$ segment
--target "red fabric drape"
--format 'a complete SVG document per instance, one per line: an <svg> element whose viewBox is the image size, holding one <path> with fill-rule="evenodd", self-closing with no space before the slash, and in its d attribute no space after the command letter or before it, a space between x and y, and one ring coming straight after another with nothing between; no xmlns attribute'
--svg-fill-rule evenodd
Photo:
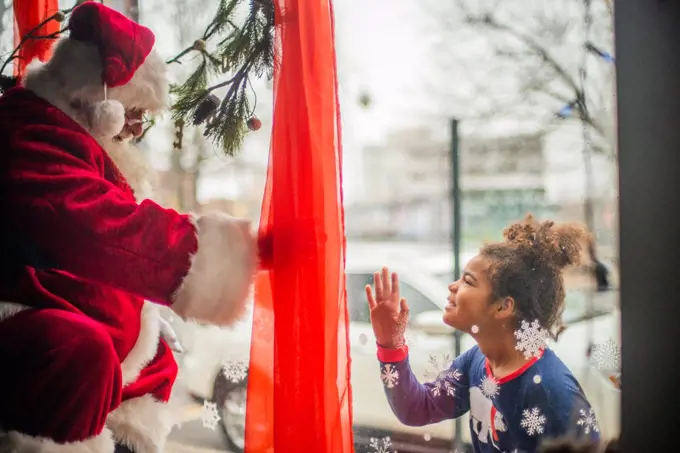
<svg viewBox="0 0 680 453"><path fill-rule="evenodd" d="M14 0L13 4L14 18L14 33L15 47L18 46L24 36L37 27L44 20L51 16L59 10L58 4L58 0ZM54 42L52 39L32 39L26 41L22 46L18 53L18 58L14 60L14 75L20 77L23 73L28 63L36 57L45 62L51 55L51 48ZM47 36L59 31L61 23L53 20L47 23L34 32L34 36Z"/></svg>
<svg viewBox="0 0 680 453"><path fill-rule="evenodd" d="M246 453L278 452L349 453L353 451L348 327L344 272L345 248L341 182L341 143L334 42L333 14L331 0L275 0L278 23L276 49L278 59L274 81L274 118L270 159L260 226L269 271L261 271L256 280L256 294L247 405Z"/></svg>

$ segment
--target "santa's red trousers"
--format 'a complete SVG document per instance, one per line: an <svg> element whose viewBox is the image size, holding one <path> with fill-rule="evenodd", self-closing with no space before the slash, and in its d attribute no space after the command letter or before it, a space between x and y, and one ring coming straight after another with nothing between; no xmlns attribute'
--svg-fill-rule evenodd
<svg viewBox="0 0 680 453"><path fill-rule="evenodd" d="M3 391L0 407L0 426L4 432L14 431L30 436L47 438L58 443L71 443L93 438L102 432L109 416L122 402L150 394L158 401L168 401L177 372L177 365L166 342L161 338L156 355L140 374L135 382L123 387L122 380L121 363L110 335L102 324L82 314L56 309L32 309L22 311L0 322L0 362L6 366L0 374L0 387Z"/></svg>

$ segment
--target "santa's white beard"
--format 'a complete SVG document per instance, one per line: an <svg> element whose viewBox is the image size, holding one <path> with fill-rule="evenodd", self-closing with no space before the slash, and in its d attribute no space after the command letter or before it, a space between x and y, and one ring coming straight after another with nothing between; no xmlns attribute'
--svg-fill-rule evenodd
<svg viewBox="0 0 680 453"><path fill-rule="evenodd" d="M144 156L141 150L136 147L132 141L127 140L119 141L112 139L97 139L101 146L102 146L135 193L137 200L152 198L156 183L156 174Z"/></svg>

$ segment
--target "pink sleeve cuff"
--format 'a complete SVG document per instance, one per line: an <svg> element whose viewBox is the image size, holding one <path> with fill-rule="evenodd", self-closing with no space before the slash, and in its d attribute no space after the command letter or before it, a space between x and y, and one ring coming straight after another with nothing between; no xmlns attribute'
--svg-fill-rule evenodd
<svg viewBox="0 0 680 453"><path fill-rule="evenodd" d="M405 344L400 347L395 349L384 348L378 344L377 351L377 356L380 362L387 363L391 363L400 362L404 360L408 357L408 346Z"/></svg>

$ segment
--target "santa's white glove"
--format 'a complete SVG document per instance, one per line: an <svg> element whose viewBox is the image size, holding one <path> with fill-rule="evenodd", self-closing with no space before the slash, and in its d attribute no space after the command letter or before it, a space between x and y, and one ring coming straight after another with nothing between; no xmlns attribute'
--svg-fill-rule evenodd
<svg viewBox="0 0 680 453"><path fill-rule="evenodd" d="M176 334L170 323L161 317L160 320L160 332L161 336L165 339L171 349L176 352L180 353L185 352L181 344L178 339Z"/></svg>

